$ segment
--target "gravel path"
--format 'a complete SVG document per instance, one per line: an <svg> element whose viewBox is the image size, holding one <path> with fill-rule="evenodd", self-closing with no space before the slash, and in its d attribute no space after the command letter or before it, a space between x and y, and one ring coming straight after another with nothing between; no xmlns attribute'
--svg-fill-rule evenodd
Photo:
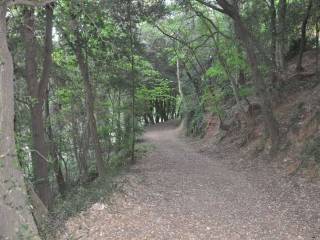
<svg viewBox="0 0 320 240"><path fill-rule="evenodd" d="M320 198L309 204L306 208L295 199L283 199L268 193L260 181L248 176L243 172L238 172L227 167L219 157L226 155L206 156L200 153L192 146L179 137L178 130L171 127L158 127L148 130L145 136L145 140L156 147L135 165L126 177L124 192L116 194L113 198L113 204L95 204L91 208L70 220L66 224L66 231L60 239L84 239L141 240L145 239L170 240L180 239L185 240L208 240L212 239L227 240L265 239L272 240L319 239L320 228L319 211ZM275 193L279 194L284 190L275 183ZM285 198L292 196L299 197L301 193L290 192ZM266 188L270 188L266 180ZM291 184L285 187L291 188ZM320 196L319 192L315 195Z"/></svg>

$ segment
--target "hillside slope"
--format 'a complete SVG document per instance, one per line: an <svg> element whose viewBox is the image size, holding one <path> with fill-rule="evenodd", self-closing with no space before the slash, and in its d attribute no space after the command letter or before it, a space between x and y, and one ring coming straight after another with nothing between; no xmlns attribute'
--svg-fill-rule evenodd
<svg viewBox="0 0 320 240"><path fill-rule="evenodd" d="M228 131L222 130L219 124L219 120L214 117L208 116L206 122L206 133L202 141L203 149L209 149L214 145L229 145L236 149L240 149L241 157L251 164L254 164L258 156L268 159L266 162L271 163L272 166L284 176L302 176L310 180L317 181L320 175L320 88L320 79L316 74L315 55L315 51L309 51L304 54L304 71L298 74L295 69L295 58L291 61L288 67L287 80L281 83L281 89L278 94L273 95L275 115L280 124L281 138L280 153L275 157L269 158L268 153L270 143L264 139L263 129L261 115L258 113L254 115L254 124L245 129L232 128ZM233 109L228 111L231 116Z"/></svg>

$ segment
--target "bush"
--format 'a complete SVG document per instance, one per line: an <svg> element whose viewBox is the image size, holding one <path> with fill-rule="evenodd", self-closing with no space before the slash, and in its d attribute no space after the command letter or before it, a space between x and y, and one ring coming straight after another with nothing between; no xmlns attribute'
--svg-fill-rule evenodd
<svg viewBox="0 0 320 240"><path fill-rule="evenodd" d="M204 125L205 127L204 120L204 114L201 108L200 107L189 111L186 115L186 121L187 135L198 136L203 136L204 132Z"/></svg>

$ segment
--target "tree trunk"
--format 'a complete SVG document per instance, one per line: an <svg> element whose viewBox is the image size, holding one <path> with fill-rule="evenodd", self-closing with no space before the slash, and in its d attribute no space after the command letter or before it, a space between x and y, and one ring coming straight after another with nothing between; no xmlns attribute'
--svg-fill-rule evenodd
<svg viewBox="0 0 320 240"><path fill-rule="evenodd" d="M241 109L243 114L245 114L245 111L241 103L240 98L239 90L238 85L236 79L231 72L230 72L226 62L226 60L220 53L218 48L215 49L215 54L217 55L218 59L224 70L226 74L230 81L233 92L236 102L236 103L240 109ZM212 38L218 47L218 44L215 39L213 34L212 37ZM242 74L240 70L239 74L239 78L243 76L240 75Z"/></svg>
<svg viewBox="0 0 320 240"><path fill-rule="evenodd" d="M184 69L186 73L187 76L192 83L194 87L198 103L200 103L201 96L201 92L200 87L197 80L193 78L190 72L189 71L186 67L185 63L183 63Z"/></svg>
<svg viewBox="0 0 320 240"><path fill-rule="evenodd" d="M26 79L28 87L28 91L31 98L36 102L30 107L31 113L31 125L33 144L32 159L33 157L33 169L35 184L35 190L47 208L50 203L51 194L49 181L48 158L48 150L45 137L45 129L43 115L43 106L45 95L43 92L43 86L48 84L43 82L38 83L37 72L37 66L36 57L37 51L35 33L35 21L34 8L31 7L25 10L24 15L24 38L26 50L25 56L26 64Z"/></svg>
<svg viewBox="0 0 320 240"><path fill-rule="evenodd" d="M131 111L132 115L131 124L131 135L132 133L131 139L132 137L131 146L131 163L134 164L136 163L135 154L136 134L135 124L136 112L135 100L136 96L135 97L136 92L135 75L135 60L134 56L135 48L135 40L132 17L132 0L128 0L128 8L127 10L129 22L130 45L130 55L131 69L130 78L132 86L131 87L131 99L132 97L131 106Z"/></svg>
<svg viewBox="0 0 320 240"><path fill-rule="evenodd" d="M143 114L143 117L145 125L149 125L149 123L148 119L147 114Z"/></svg>
<svg viewBox="0 0 320 240"><path fill-rule="evenodd" d="M46 102L46 112L47 132L49 141L50 149L50 154L52 158L53 164L53 168L58 186L59 194L64 195L66 187L65 181L64 178L59 160L58 147L56 143L53 135L53 131L52 129L50 112L49 101L47 97Z"/></svg>
<svg viewBox="0 0 320 240"><path fill-rule="evenodd" d="M259 68L262 65L258 61L258 59L254 50L251 46L253 46L249 37L248 31L240 19L241 18L236 18L235 22L235 26L237 34L243 43L246 50L249 62L251 66L254 82L256 93L260 97L261 101L263 116L264 116L265 128L271 138L272 144L271 153L275 153L278 149L279 139L279 128L278 123L275 118L273 113L272 106L271 102L267 93L267 89L266 85Z"/></svg>
<svg viewBox="0 0 320 240"><path fill-rule="evenodd" d="M302 71L304 70L302 64L303 54L305 49L306 39L306 29L308 22L308 21L310 17L311 10L312 8L313 0L309 0L308 6L306 12L304 19L302 23L301 30L301 35L299 52L297 64L296 69L298 71Z"/></svg>
<svg viewBox="0 0 320 240"><path fill-rule="evenodd" d="M118 93L117 106L117 118L116 139L117 151L120 151L121 149L122 139L122 135L121 118L121 92L119 89Z"/></svg>
<svg viewBox="0 0 320 240"><path fill-rule="evenodd" d="M33 144L32 158L33 162L33 169L35 185L35 189L41 200L42 200L46 207L48 207L50 203L51 194L49 180L48 175L49 177L48 162L48 147L46 143L45 134L45 129L43 115L43 110L42 106L38 103L31 107L31 125Z"/></svg>
<svg viewBox="0 0 320 240"><path fill-rule="evenodd" d="M286 63L285 59L286 47L287 29L286 24L287 4L287 0L280 0L279 3L279 23L277 47L277 52L278 58L277 56L278 62L278 68L282 74L286 75Z"/></svg>
<svg viewBox="0 0 320 240"><path fill-rule="evenodd" d="M276 20L277 14L276 16L275 0L271 0L270 3L270 13L271 19L270 19L271 39L271 51L272 71L272 76L271 81L272 87L278 89L279 91L279 82L280 80L278 76L278 73L280 70L277 65L277 37L278 33L277 32Z"/></svg>
<svg viewBox="0 0 320 240"><path fill-rule="evenodd" d="M92 86L90 80L89 70L88 63L85 58L83 53L82 44L80 33L75 30L76 39L75 48L74 48L79 67L84 83L85 90L86 96L86 103L87 107L86 108L88 116L88 120L90 131L91 139L92 139L95 151L96 163L96 168L99 175L101 177L105 176L106 173L101 146L99 139L97 128L96 121L94 114L94 98Z"/></svg>
<svg viewBox="0 0 320 240"><path fill-rule="evenodd" d="M7 10L6 1L1 1L0 6L0 93L0 178L0 210L1 214L0 223L0 239L16 240L17 239L39 239L38 232L33 218L28 205L26 190L22 172L20 171L16 154L14 135L14 99L13 66L12 57L9 51L7 43L7 35L6 16Z"/></svg>
<svg viewBox="0 0 320 240"><path fill-rule="evenodd" d="M278 123L273 114L272 105L267 92L267 87L259 68L262 65L258 58L255 48L260 49L259 44L255 42L249 31L242 20L239 14L238 9L230 4L225 0L217 0L218 4L223 8L224 13L233 19L235 28L235 31L247 54L247 57L251 67L255 88L257 94L261 100L261 106L264 119L265 129L271 139L271 154L277 153L279 142L279 127Z"/></svg>
<svg viewBox="0 0 320 240"><path fill-rule="evenodd" d="M316 74L318 78L319 81L320 79L319 72L320 74L319 67L319 36L320 28L319 24L320 20L320 14L318 17L317 15L316 24ZM320 8L320 3L319 6Z"/></svg>
<svg viewBox="0 0 320 240"><path fill-rule="evenodd" d="M88 166L87 161L89 141L88 142L89 137L86 130L82 135L79 132L79 128L77 127L77 123L74 115L73 114L71 123L72 125L72 130L73 144L74 154L77 161L79 171L79 175L81 182L86 182L88 179L89 174L88 171Z"/></svg>
<svg viewBox="0 0 320 240"><path fill-rule="evenodd" d="M178 90L181 97L182 98L183 98L183 94L182 87L181 78L180 63L179 59L177 59L176 68L176 73L178 85Z"/></svg>
<svg viewBox="0 0 320 240"><path fill-rule="evenodd" d="M152 111L151 111L147 114L148 116L149 121L152 125L155 124L154 116L153 115Z"/></svg>

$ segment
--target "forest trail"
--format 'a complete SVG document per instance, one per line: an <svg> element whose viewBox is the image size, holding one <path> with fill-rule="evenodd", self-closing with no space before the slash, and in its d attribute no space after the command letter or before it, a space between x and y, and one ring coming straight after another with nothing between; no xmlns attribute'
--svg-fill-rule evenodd
<svg viewBox="0 0 320 240"><path fill-rule="evenodd" d="M115 194L112 200L112 204L95 204L85 212L67 222L65 235L62 239L113 239L131 240L154 239L173 240L177 239L186 240L208 240L213 239L226 240L267 239L272 240L319 239L319 213L307 213L308 209L300 209L294 198L283 204L276 200L274 196L268 194L255 184L254 179L250 179L243 173L232 170L224 165L218 154L212 157L206 156L198 152L180 136L179 130L171 126L158 126L149 129L145 135L146 142L153 145L154 149L138 162L126 176L123 192ZM306 211L302 218L296 211Z"/></svg>

